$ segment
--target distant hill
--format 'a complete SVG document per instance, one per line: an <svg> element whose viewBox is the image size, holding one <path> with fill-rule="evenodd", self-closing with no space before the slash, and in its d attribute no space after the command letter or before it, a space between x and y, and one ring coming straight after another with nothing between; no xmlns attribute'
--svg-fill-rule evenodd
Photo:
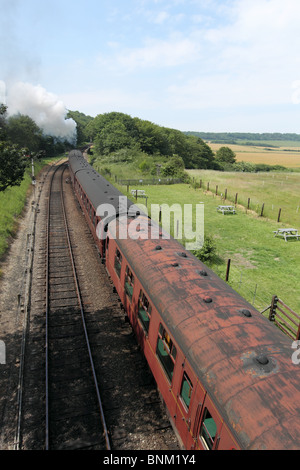
<svg viewBox="0 0 300 470"><path fill-rule="evenodd" d="M253 141L257 142L280 141L284 142L287 141L300 142L300 134L292 133L237 133L233 132L229 133L198 132L194 131L189 131L184 133L187 135L191 135L196 136L204 140L216 143L239 144L243 141L246 145Z"/></svg>

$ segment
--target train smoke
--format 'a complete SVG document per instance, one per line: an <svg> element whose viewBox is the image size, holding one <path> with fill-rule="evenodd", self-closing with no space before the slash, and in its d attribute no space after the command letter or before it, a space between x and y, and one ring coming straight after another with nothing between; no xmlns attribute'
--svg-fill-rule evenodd
<svg viewBox="0 0 300 470"><path fill-rule="evenodd" d="M45 135L49 135L61 140L66 140L72 144L76 144L77 133L76 128L76 122L72 119L67 119L67 110L63 102L59 100L57 96L48 92L40 85L35 86L29 83L18 82L6 87L6 104L8 107L8 116L19 114L28 115L42 130Z"/></svg>

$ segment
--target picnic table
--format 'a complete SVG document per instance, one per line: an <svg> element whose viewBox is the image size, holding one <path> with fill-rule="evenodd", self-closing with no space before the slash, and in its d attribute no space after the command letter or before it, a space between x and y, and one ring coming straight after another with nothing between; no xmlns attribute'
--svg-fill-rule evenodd
<svg viewBox="0 0 300 470"><path fill-rule="evenodd" d="M147 198L145 197L147 197L145 193L145 190L141 190L133 189L131 191L132 196L141 197Z"/></svg>
<svg viewBox="0 0 300 470"><path fill-rule="evenodd" d="M234 206L228 205L220 205L217 207L217 211L220 212L222 212L224 216L225 213L229 213L236 214L236 211Z"/></svg>
<svg viewBox="0 0 300 470"><path fill-rule="evenodd" d="M275 238L276 236L280 236L283 237L286 242L288 238L297 238L297 240L298 240L300 236L298 232L298 229L292 228L285 228L283 229L279 229L275 231L273 231Z"/></svg>

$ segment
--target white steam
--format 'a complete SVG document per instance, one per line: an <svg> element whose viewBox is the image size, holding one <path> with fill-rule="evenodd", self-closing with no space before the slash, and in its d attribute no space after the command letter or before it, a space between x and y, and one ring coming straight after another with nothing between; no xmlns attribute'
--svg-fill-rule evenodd
<svg viewBox="0 0 300 470"><path fill-rule="evenodd" d="M6 88L6 104L8 108L8 115L23 114L29 116L43 131L44 135L50 135L58 139L65 140L73 144L76 143L76 122L72 119L66 119L67 111L63 102L59 100L57 96L48 92L40 85L35 86L29 83L17 82Z"/></svg>

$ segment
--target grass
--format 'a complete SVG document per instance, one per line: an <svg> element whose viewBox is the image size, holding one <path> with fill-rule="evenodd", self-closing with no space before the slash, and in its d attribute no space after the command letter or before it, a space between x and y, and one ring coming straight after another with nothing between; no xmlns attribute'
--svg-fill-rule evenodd
<svg viewBox="0 0 300 470"><path fill-rule="evenodd" d="M292 225L300 229L300 195L299 191L300 183L300 173L296 172L264 172L252 173L230 172L223 172L208 170L189 170L188 172L198 184L201 178L203 190L207 190L207 183L209 183L209 190L214 193L216 192L216 186L218 186L218 195L225 197L225 191L227 188L227 202L235 202L236 193L238 196L238 203L246 208L248 207L248 198L250 198L250 209L260 215L264 203L263 215L277 222L280 208L280 223L285 226Z"/></svg>
<svg viewBox="0 0 300 470"><path fill-rule="evenodd" d="M153 204L196 204L204 201L205 215L205 233L213 237L217 250L218 257L209 265L222 279L225 279L228 258L231 259L229 284L260 311L269 306L273 295L277 295L292 309L300 314L300 298L297 294L300 281L300 241L292 240L288 242L274 237L273 230L285 226L293 226L300 229L300 172L269 172L263 173L219 172L211 170L190 170L189 173L198 184L198 188L183 184L171 186L139 186L129 189L145 189L148 196L148 208ZM251 161L250 155L257 158L256 163L280 164L286 167L287 155L282 148L268 152L261 148L238 146L244 161ZM111 181L116 185L114 176L122 174L122 178L140 178L139 172L133 161L131 164L109 165L112 173ZM238 192L237 215L224 216L216 211L216 207L222 202L227 188L227 203L233 203ZM300 153L294 152L292 157L298 159L296 164L294 159L292 165L300 164ZM277 163L274 159L275 151L280 157ZM126 194L126 186L119 186L120 190ZM280 222L276 221L281 208ZM264 203L263 217L259 217ZM250 197L250 210L246 210L248 203ZM210 185L210 191L206 191L208 181ZM199 189L200 178L202 182L202 189ZM158 219L157 213L152 217ZM222 144L216 144L219 148ZM272 159L268 160L270 154Z"/></svg>
<svg viewBox="0 0 300 470"><path fill-rule="evenodd" d="M224 281L227 267L227 260L231 258L231 265L229 282L232 286L237 291L260 311L266 308L271 302L272 296L276 295L297 312L300 312L300 297L296 295L300 281L300 241L286 241L274 237L273 231L280 225L276 222L245 211L241 209L237 209L237 215L223 215L215 210L217 205L221 203L221 198L210 193L206 193L187 185L180 184L171 186L140 186L135 189L145 189L148 196L148 208L153 204L192 204L204 202L205 224L205 233L213 237L217 248L218 257L209 265ZM125 193L126 187L119 187Z"/></svg>
<svg viewBox="0 0 300 470"><path fill-rule="evenodd" d="M16 234L18 227L18 217L21 215L26 203L31 186L31 167L26 169L23 181L19 186L10 187L0 193L0 260L2 260L8 249L10 241ZM40 170L53 159L43 159L43 160L35 162L35 174L37 175Z"/></svg>

